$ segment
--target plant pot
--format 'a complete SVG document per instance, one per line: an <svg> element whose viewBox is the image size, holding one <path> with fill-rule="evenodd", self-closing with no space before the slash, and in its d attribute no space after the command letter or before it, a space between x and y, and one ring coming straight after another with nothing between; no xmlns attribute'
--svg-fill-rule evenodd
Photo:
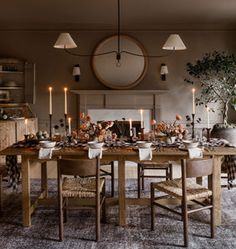
<svg viewBox="0 0 236 249"><path fill-rule="evenodd" d="M221 138L227 140L232 146L236 146L236 128L232 128L226 127L228 128L220 127L218 126L220 125L214 125L214 126L211 132L211 137L214 138Z"/></svg>

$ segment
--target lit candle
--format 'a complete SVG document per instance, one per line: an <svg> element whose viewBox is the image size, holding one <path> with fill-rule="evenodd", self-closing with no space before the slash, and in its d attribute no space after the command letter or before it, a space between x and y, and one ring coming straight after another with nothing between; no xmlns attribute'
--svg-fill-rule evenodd
<svg viewBox="0 0 236 249"><path fill-rule="evenodd" d="M192 91L192 114L195 114L195 88L193 88Z"/></svg>
<svg viewBox="0 0 236 249"><path fill-rule="evenodd" d="M64 98L65 104L65 111L64 113L66 116L67 112L67 88L64 88L64 92L65 96Z"/></svg>
<svg viewBox="0 0 236 249"><path fill-rule="evenodd" d="M209 116L209 112L210 108L208 107L206 108L207 114L207 128L210 128L210 123Z"/></svg>
<svg viewBox="0 0 236 249"><path fill-rule="evenodd" d="M27 136L28 132L28 119L25 119L25 133Z"/></svg>
<svg viewBox="0 0 236 249"><path fill-rule="evenodd" d="M71 135L71 118L69 116L68 121L68 134Z"/></svg>
<svg viewBox="0 0 236 249"><path fill-rule="evenodd" d="M52 115L52 87L49 87L49 115Z"/></svg>
<svg viewBox="0 0 236 249"><path fill-rule="evenodd" d="M132 136L132 119L129 119L130 131L130 136Z"/></svg>
<svg viewBox="0 0 236 249"><path fill-rule="evenodd" d="M144 128L144 124L143 115L143 109L141 109L140 112L141 124L141 128Z"/></svg>

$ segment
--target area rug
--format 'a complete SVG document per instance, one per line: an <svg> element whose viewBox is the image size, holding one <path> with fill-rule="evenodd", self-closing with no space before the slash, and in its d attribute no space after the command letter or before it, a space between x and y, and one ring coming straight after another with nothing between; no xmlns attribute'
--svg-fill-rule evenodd
<svg viewBox="0 0 236 249"><path fill-rule="evenodd" d="M161 209L157 209L156 216L155 231L150 231L150 208L147 206L129 206L127 209L127 226L124 227L118 226L118 206L112 206L107 208L107 224L102 224L101 231L101 242L94 242L95 236L95 220L93 211L70 211L68 221L65 225L64 238L64 242L58 242L58 221L57 210L53 207L48 207L40 206L32 216L32 226L27 228L22 227L21 192L13 193L5 184L4 191L4 211L0 219L0 248L3 249L60 249L88 249L92 248L105 249L131 249L178 248L183 246L182 223L178 216ZM216 239L210 239L209 215L208 211L196 213L191 216L189 224L189 239L190 243L189 248L225 248L236 249L236 189L228 190L223 188L222 193L222 225L216 228ZM136 180L128 180L126 184L127 195L132 197L137 196L137 184ZM36 195L41 183L37 180L32 180L32 196ZM50 180L49 195L56 195L55 180ZM147 182L145 187L146 191L142 194L148 196L149 183ZM108 196L109 194L109 180L108 182Z"/></svg>

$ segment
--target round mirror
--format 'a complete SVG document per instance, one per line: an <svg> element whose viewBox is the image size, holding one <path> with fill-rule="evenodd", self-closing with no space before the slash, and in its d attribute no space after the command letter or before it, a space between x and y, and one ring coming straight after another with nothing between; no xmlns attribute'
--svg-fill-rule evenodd
<svg viewBox="0 0 236 249"><path fill-rule="evenodd" d="M136 40L130 37L131 36L121 35L120 38L120 45L121 57L119 62L116 60L116 52L98 56L92 56L92 67L95 74L98 80L106 86L113 89L127 89L131 88L135 86L142 80L145 75L147 68L147 58L145 57L146 53L142 45ZM118 43L118 35L107 38L100 43L99 43L94 52L95 55L112 51L117 51ZM121 51L126 51L137 54L142 56L135 56Z"/></svg>

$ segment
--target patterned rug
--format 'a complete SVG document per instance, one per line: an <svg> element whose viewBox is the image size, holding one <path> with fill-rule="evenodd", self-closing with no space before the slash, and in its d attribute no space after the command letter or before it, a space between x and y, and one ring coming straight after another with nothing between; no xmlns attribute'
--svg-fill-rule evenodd
<svg viewBox="0 0 236 249"><path fill-rule="evenodd" d="M4 211L0 219L0 248L9 249L25 249L29 248L56 249L76 249L80 248L87 249L93 248L104 249L127 249L176 248L183 246L182 223L178 216L161 209L157 209L155 231L150 231L150 208L146 206L129 206L127 209L127 227L122 227L118 226L118 210L117 206L107 207L107 224L102 224L101 231L101 241L97 243L93 241L95 238L95 221L93 211L70 211L68 221L65 225L64 242L58 242L58 223L57 212L54 208L40 206L33 215L31 227L25 228L21 226L22 215L21 214L21 192L16 193L12 193L10 189L4 186ZM192 214L189 223L189 237L190 243L189 248L229 248L236 249L236 189L228 190L223 188L222 195L222 204L223 208L222 217L223 224L216 229L216 239L210 239L209 213L206 211ZM135 180L127 180L127 196L137 196L137 184ZM40 184L38 180L33 180L32 187L32 197L36 194ZM55 188L55 181L50 179L50 186L49 191L50 195L56 195ZM146 187L147 191L142 194L149 195L148 191L149 187L147 182ZM108 189L109 192L109 181L107 181Z"/></svg>

